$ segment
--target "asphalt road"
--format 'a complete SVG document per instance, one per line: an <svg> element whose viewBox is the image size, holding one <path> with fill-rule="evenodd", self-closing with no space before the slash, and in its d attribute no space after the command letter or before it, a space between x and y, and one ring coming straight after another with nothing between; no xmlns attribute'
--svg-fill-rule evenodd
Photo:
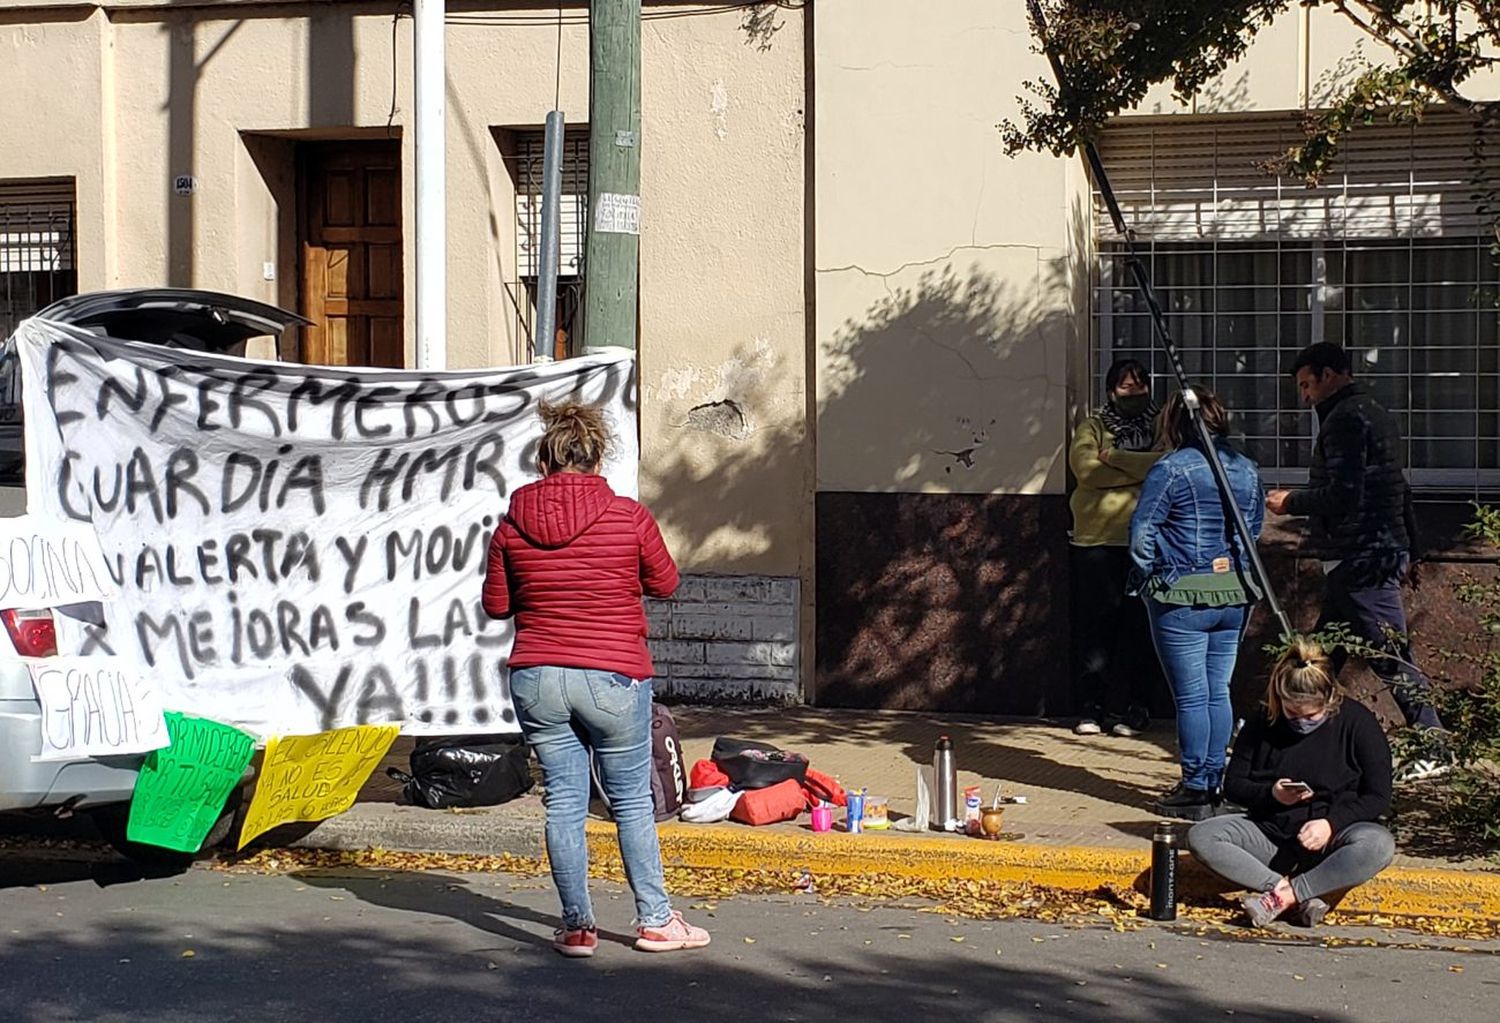
<svg viewBox="0 0 1500 1023"><path fill-rule="evenodd" d="M555 906L546 880L490 874L311 872L273 876L221 873L199 868L177 877L141 880L113 865L0 861L0 1019L9 1023L263 1021L438 1023L610 1020L891 1020L1065 1020L1160 1021L1317 1019L1328 1021L1494 1021L1500 993L1500 957L1495 946L1328 948L1286 936L1249 941L1158 927L1123 934L1100 925L956 920L911 907L823 905L812 895L680 901L678 905L715 934L710 949L654 956L632 951L625 936L632 905L620 887L596 882L599 917L609 934L593 960L567 961L549 949Z"/></svg>

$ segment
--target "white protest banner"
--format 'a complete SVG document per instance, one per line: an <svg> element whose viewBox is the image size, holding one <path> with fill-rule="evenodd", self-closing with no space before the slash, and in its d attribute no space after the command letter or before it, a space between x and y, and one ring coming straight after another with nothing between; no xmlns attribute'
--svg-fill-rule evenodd
<svg viewBox="0 0 1500 1023"><path fill-rule="evenodd" d="M41 610L70 604L114 599L117 592L107 568L98 536L88 522L56 520L27 515L14 518L0 518L0 607L21 610Z"/></svg>
<svg viewBox="0 0 1500 1023"><path fill-rule="evenodd" d="M42 713L41 748L32 761L75 760L92 757L144 753L167 746L170 742L160 696L144 675L119 659L108 657L59 657L27 662Z"/></svg>
<svg viewBox="0 0 1500 1023"><path fill-rule="evenodd" d="M415 733L516 731L505 664L512 636L511 623L488 620L479 602L489 540L515 488L536 478L540 400L578 399L604 407L616 445L603 471L617 492L635 496L637 460L633 363L626 352L514 369L430 373L261 362L120 341L33 319L17 330L26 423L28 501L32 514L93 523L120 594L104 606L103 625L59 618L59 642L76 654L115 654L153 673L168 711L183 705L262 734L319 732L351 725L394 722Z"/></svg>

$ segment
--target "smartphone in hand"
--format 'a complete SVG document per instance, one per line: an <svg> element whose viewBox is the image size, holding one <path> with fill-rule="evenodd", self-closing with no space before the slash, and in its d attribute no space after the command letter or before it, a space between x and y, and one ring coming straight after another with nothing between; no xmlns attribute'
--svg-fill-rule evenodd
<svg viewBox="0 0 1500 1023"><path fill-rule="evenodd" d="M1313 791L1312 787L1306 782L1298 781L1288 781L1284 783L1283 787L1295 793L1311 795Z"/></svg>

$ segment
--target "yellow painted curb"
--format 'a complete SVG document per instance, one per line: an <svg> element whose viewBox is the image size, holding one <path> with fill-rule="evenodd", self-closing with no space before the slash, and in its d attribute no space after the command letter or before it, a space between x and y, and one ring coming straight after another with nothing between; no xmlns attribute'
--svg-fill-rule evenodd
<svg viewBox="0 0 1500 1023"><path fill-rule="evenodd" d="M1006 883L1025 882L1058 889L1091 892L1108 884L1145 891L1150 860L1149 850L1134 851L1110 848L964 840L951 837L881 833L850 835L836 832L817 835L731 826L666 823L659 827L662 858L667 866L728 870L793 869L825 874L852 875L886 873L921 881L978 880ZM1500 872L1393 868L1347 895L1339 907L1348 912L1500 921ZM1233 889L1184 855L1179 887L1185 901L1205 900ZM597 862L618 862L619 854L612 823L588 821L589 855Z"/></svg>

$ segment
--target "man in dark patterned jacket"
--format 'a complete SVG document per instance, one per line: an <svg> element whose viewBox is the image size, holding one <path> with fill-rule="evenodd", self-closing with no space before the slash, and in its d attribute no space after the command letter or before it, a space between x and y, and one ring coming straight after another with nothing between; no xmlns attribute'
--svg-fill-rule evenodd
<svg viewBox="0 0 1500 1023"><path fill-rule="evenodd" d="M1392 644L1387 630L1405 635L1407 624L1400 584L1408 571L1416 538L1410 491L1402 466L1400 430L1396 418L1352 377L1350 358L1341 346L1323 341L1300 351L1291 368L1303 401L1315 407L1320 426L1305 490L1274 490L1267 494L1267 507L1272 513L1309 516L1305 550L1321 560L1325 574L1325 589L1318 629L1341 621L1371 645L1390 650L1394 657L1372 660L1371 667L1391 689L1408 724L1442 727L1427 698L1430 682L1415 668L1409 644L1403 639ZM1425 763L1409 765L1407 776L1429 772ZM1336 670L1348 659L1345 650L1335 651Z"/></svg>

